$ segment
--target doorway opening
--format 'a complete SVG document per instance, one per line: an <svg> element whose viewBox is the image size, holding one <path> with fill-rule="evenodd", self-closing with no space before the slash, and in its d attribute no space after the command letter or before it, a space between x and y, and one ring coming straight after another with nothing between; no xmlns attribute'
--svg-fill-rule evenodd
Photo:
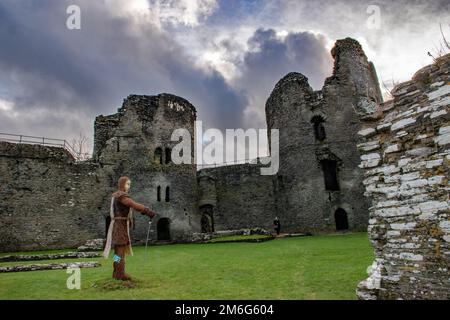
<svg viewBox="0 0 450 320"><path fill-rule="evenodd" d="M338 231L343 230L347 230L348 228L348 218L347 213L344 209L340 208L338 208L335 212L335 218L336 230Z"/></svg>
<svg viewBox="0 0 450 320"><path fill-rule="evenodd" d="M157 239L160 241L167 241L171 240L170 237L170 223L168 218L162 218L158 220L157 227Z"/></svg>

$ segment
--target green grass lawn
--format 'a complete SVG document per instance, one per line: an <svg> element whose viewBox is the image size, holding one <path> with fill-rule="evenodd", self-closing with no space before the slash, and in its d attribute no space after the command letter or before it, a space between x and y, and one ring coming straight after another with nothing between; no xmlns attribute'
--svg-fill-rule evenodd
<svg viewBox="0 0 450 320"><path fill-rule="evenodd" d="M127 272L137 280L131 285L111 279L112 271L112 259L85 259L85 261L98 261L102 263L102 268L81 269L81 290L69 290L66 286L67 275L66 270L57 270L11 273L0 273L0 299L356 299L355 290L358 282L366 278L366 268L372 263L373 253L366 233L355 234L286 238L258 243L181 244L150 247L146 255L145 247L134 247L134 256L127 258ZM79 261L83 259L54 260L54 262ZM0 266L13 265L18 263L0 263ZM36 261L32 263L47 263L51 261Z"/></svg>

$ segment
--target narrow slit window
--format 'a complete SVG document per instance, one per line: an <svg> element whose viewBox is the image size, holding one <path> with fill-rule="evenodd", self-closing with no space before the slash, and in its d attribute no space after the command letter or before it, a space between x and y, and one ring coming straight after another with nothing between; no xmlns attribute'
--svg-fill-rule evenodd
<svg viewBox="0 0 450 320"><path fill-rule="evenodd" d="M320 162L322 163L321 164L324 176L325 185L325 189L328 191L339 191L339 186L337 174L337 161L331 160L324 160Z"/></svg>
<svg viewBox="0 0 450 320"><path fill-rule="evenodd" d="M165 151L165 163L167 164L171 162L171 150L170 148L166 148Z"/></svg>
<svg viewBox="0 0 450 320"><path fill-rule="evenodd" d="M161 200L161 186L158 186L157 189L157 201L160 202Z"/></svg>
<svg viewBox="0 0 450 320"><path fill-rule="evenodd" d="M315 116L311 119L311 123L313 124L314 135L316 140L321 141L325 140L326 138L326 136L324 124L325 121L324 120L321 116Z"/></svg>
<svg viewBox="0 0 450 320"><path fill-rule="evenodd" d="M154 161L159 164L162 164L162 150L159 146L158 148L156 148L154 155Z"/></svg>
<svg viewBox="0 0 450 320"><path fill-rule="evenodd" d="M167 186L165 192L165 202L169 202L170 200L170 188L171 187Z"/></svg>

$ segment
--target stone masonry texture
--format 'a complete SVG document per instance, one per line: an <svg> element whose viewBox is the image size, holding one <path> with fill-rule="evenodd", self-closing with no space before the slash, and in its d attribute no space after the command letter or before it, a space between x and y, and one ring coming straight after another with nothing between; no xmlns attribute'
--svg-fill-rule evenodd
<svg viewBox="0 0 450 320"><path fill-rule="evenodd" d="M382 105L382 112L377 120L366 122L359 134L360 140L358 147L362 154L360 166L365 169L364 182L366 195L372 200L368 230L370 239L375 249L375 260L370 269L369 278L359 284L357 293L360 299L450 299L450 280L449 276L450 248L449 192L450 134L449 108L450 96L450 54L440 58L433 64L423 68L416 73L411 80L394 87L393 99Z"/></svg>
<svg viewBox="0 0 450 320"><path fill-rule="evenodd" d="M368 200L364 197L362 188L363 172L358 166L360 161L356 147L361 118L370 118L376 111L381 99L377 78L372 64L368 61L359 43L352 39L337 40L332 52L335 62L333 75L325 80L325 84L321 91L313 91L304 75L297 73L289 73L277 83L266 104L267 128L280 130L280 169L274 180L275 205L278 215L286 231L311 233L336 231L336 212L345 212L350 230L366 230L368 218ZM335 167L330 174L335 175L336 187L327 190L324 179L324 163L333 163ZM317 137L314 132L314 123L317 119L321 122L323 137Z"/></svg>

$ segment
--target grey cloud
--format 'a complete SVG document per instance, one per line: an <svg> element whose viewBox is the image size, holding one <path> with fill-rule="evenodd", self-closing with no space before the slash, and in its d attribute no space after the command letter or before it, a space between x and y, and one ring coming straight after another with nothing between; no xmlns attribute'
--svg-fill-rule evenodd
<svg viewBox="0 0 450 320"><path fill-rule="evenodd" d="M218 72L206 72L194 66L194 62L169 35L150 24L133 25L129 17L112 16L101 1L7 1L0 3L0 66L2 70L0 77L0 99L14 101L15 107L13 111L0 110L0 130L37 135L47 135L59 133L58 137L69 139L81 130L91 139L93 132L93 122L96 115L113 113L129 93L152 94L168 92L182 96L190 101L197 107L199 118L204 120L208 126L220 128L239 126L242 119L242 111L246 103L245 98L239 91L233 90ZM82 29L78 31L66 30L65 23L67 6L74 3L80 5L82 12ZM41 117L30 118L25 116L28 112L42 110ZM18 118L11 117L14 111L23 116Z"/></svg>
<svg viewBox="0 0 450 320"><path fill-rule="evenodd" d="M178 43L173 33L158 30L151 23L134 25L130 17L111 15L106 1L74 0L44 0L24 1L2 0L0 6L0 99L14 101L15 109L11 111L0 110L0 131L9 131L39 135L56 135L68 139L82 129L90 139L93 133L93 122L96 115L113 113L128 94L153 94L168 92L182 96L190 101L197 107L199 119L204 120L206 127L228 128L265 127L264 104L276 82L288 72L297 71L307 75L314 90L321 88L324 79L332 73L332 61L323 37L307 32L291 32L283 39L277 38L275 30L289 30L317 30L332 39L362 35L372 47L388 52L390 42L380 41L402 28L368 32L362 28L367 17L366 8L372 1L276 1L263 2L272 10L262 10L277 21L271 24L265 19L258 21L251 19L249 27L264 25L269 29L257 29L249 41L250 51L241 56L242 48L236 40L226 39L217 44L218 48L230 53L232 63L236 65L241 76L227 83L220 73L195 67L196 58L190 55L188 43ZM419 35L420 29L424 27L423 19L446 15L449 4L445 1L420 1L406 2L401 0L400 4L392 1L374 1L381 6L384 22L391 27L405 25ZM221 28L235 28L226 25L219 9L205 25L187 31L199 36L206 47L214 42L214 34ZM70 4L79 4L82 10L82 31L70 31L65 28L66 8ZM257 17L259 4L242 10L239 16L245 18L247 10ZM226 12L225 17L234 16L230 6ZM21 114L23 118L12 118L13 112ZM418 26L411 25L411 21L419 21ZM276 9L275 3L282 4Z"/></svg>
<svg viewBox="0 0 450 320"><path fill-rule="evenodd" d="M325 47L325 40L322 36L318 36L308 32L292 32L282 39L276 36L275 30L271 29L258 29L249 40L249 47L253 49L246 54L241 67L243 71L243 76L239 79L237 83L246 90L250 103L247 107L247 120L246 122L248 126L265 127L265 119L264 108L265 102L272 90L278 80L288 73L293 71L300 72L309 78L310 85L316 90L322 87L324 79L332 73L332 62L331 55Z"/></svg>

